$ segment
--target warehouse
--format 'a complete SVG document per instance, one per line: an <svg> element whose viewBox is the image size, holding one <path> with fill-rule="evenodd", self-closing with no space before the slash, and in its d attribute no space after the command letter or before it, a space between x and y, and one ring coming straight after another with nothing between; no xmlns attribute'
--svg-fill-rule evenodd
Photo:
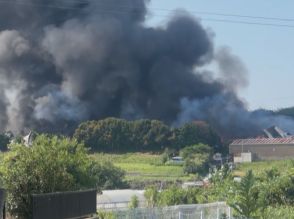
<svg viewBox="0 0 294 219"><path fill-rule="evenodd" d="M280 138L265 138L243 139L237 139L232 142L229 146L230 155L231 153L235 157L241 157L241 154L251 153L252 157L252 160L276 160L290 158L294 158L294 137Z"/></svg>

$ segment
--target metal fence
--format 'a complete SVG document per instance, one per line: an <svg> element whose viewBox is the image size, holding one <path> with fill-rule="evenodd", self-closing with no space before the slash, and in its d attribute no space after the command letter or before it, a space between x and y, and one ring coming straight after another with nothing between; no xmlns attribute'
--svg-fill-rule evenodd
<svg viewBox="0 0 294 219"><path fill-rule="evenodd" d="M96 190L89 190L85 191L67 192L44 194L32 195L33 211L33 219L56 219L75 218L90 215L96 213L96 198L97 194Z"/></svg>
<svg viewBox="0 0 294 219"><path fill-rule="evenodd" d="M130 202L123 201L125 202L109 202L101 203L97 203L97 209L105 210L109 211L110 210L121 210L125 209L125 210L129 208L129 206ZM138 206L140 207L144 207L146 206L146 202L142 201L139 201Z"/></svg>
<svg viewBox="0 0 294 219"><path fill-rule="evenodd" d="M223 202L218 202L214 203L205 204L187 205L181 205L168 207L158 208L139 208L128 210L114 210L112 211L114 218L119 219L232 219L231 213L231 209Z"/></svg>

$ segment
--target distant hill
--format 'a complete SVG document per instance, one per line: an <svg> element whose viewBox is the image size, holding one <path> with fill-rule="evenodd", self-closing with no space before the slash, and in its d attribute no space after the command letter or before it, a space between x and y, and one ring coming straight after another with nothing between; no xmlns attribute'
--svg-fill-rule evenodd
<svg viewBox="0 0 294 219"><path fill-rule="evenodd" d="M294 107L290 107L288 108L284 108L279 110L274 113L278 115L283 115L288 116L294 118Z"/></svg>

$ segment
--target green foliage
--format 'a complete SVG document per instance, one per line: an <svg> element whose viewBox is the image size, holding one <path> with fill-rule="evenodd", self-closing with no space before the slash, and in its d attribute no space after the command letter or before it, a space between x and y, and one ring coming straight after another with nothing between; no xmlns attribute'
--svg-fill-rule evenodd
<svg viewBox="0 0 294 219"><path fill-rule="evenodd" d="M279 173L274 171L276 175L272 175L272 174L271 170L270 172L265 172L267 173L265 178L263 178L261 183L260 184L260 194L261 198L260 198L263 203L265 203L265 206L272 205L270 206L277 205L294 205L294 176L288 175L288 174L281 176L280 177Z"/></svg>
<svg viewBox="0 0 294 219"><path fill-rule="evenodd" d="M244 177L241 180L240 184L236 185L234 193L235 193L235 197L233 201L230 205L239 215L244 217L247 218L256 218L257 213L260 207L258 201L258 189L255 183L256 180L252 172L253 171L248 171Z"/></svg>
<svg viewBox="0 0 294 219"><path fill-rule="evenodd" d="M130 210L131 209L134 209L139 207L139 200L137 196L135 195L134 194L131 198L129 205Z"/></svg>
<svg viewBox="0 0 294 219"><path fill-rule="evenodd" d="M211 154L212 150L208 145L202 144L201 143L199 144L188 146L186 147L181 150L180 151L180 156L184 159L190 158L198 155L199 154Z"/></svg>
<svg viewBox="0 0 294 219"><path fill-rule="evenodd" d="M90 121L82 123L75 132L74 137L80 142L84 142L88 146L90 146L93 150L102 151L108 151L117 152L124 149L129 146L130 132L129 126L127 121L121 119L111 118L98 121Z"/></svg>
<svg viewBox="0 0 294 219"><path fill-rule="evenodd" d="M160 206L168 206L177 205L190 204L194 204L198 203L197 198L197 196L199 192L199 190L190 188L191 189L183 189L176 186L172 186L162 191L160 194L159 202Z"/></svg>
<svg viewBox="0 0 294 219"><path fill-rule="evenodd" d="M159 201L159 193L156 187L155 186L151 186L151 187L146 188L144 194L146 201L148 207L152 208L157 206Z"/></svg>
<svg viewBox="0 0 294 219"><path fill-rule="evenodd" d="M151 120L143 119L145 120L127 121L122 119L110 118L97 121L88 121L80 124L78 128L75 131L74 137L78 139L79 142L83 142L92 149L96 151L107 152L122 152L145 151L161 151L165 148L180 149L188 145L203 143L213 146L217 145L221 145L220 139L216 133L210 128L210 126L203 122L193 123L187 124L179 128L173 129L166 125L162 122L157 120Z"/></svg>
<svg viewBox="0 0 294 219"><path fill-rule="evenodd" d="M98 211L97 214L98 219L114 219L116 218L114 214L112 213L114 212L104 211Z"/></svg>
<svg viewBox="0 0 294 219"><path fill-rule="evenodd" d="M124 181L123 180L125 173L123 170L113 165L112 163L108 162L93 162L91 167L92 169L92 173L95 177L95 182L97 187L103 189L117 189L126 187L126 185Z"/></svg>
<svg viewBox="0 0 294 219"><path fill-rule="evenodd" d="M265 209L263 214L262 217L264 219L294 219L294 209L293 205L291 206L278 206L272 207L270 206Z"/></svg>
<svg viewBox="0 0 294 219"><path fill-rule="evenodd" d="M114 154L100 153L96 153L91 155L95 160L100 161L107 162L111 162L117 167L123 169L126 173L126 179L132 186L132 188L141 189L145 188L146 183L148 185L162 181L166 181L170 182L173 181L182 180L181 181L190 179L191 177L185 174L184 174L182 166L174 166L161 163L161 159L160 155L156 154L142 153L136 153Z"/></svg>
<svg viewBox="0 0 294 219"><path fill-rule="evenodd" d="M190 204L194 204L198 203L197 197L199 194L199 189L191 188L187 189L183 189L178 187L174 185L173 185L165 189L160 192L155 188L157 187L150 187L146 189L144 194L147 201L147 203L148 207L169 206L175 205Z"/></svg>
<svg viewBox="0 0 294 219"><path fill-rule="evenodd" d="M231 172L229 168L225 166L220 169L214 170L210 172L211 176L210 181L211 185L208 187L200 190L200 194L197 200L201 203L207 203L221 201L233 200L235 197L235 192L234 194L236 184L237 183L233 181L233 177Z"/></svg>
<svg viewBox="0 0 294 219"><path fill-rule="evenodd" d="M37 194L48 193L60 191L66 191L77 190L87 188L95 188L99 189L105 187L115 186L121 182L122 172L116 168L109 164L102 164L95 161L88 155L86 148L75 140L63 137L40 135L34 141L32 147L26 147L21 144L15 144L11 145L11 151L6 154L2 162L0 171L4 182L5 187L8 191L7 205L9 210L12 214L22 218L31 218L31 194Z"/></svg>
<svg viewBox="0 0 294 219"><path fill-rule="evenodd" d="M184 163L184 172L187 173L196 173L203 174L207 173L209 166L210 159L212 150L208 145L200 144L196 144L198 145L194 145L183 148L180 152L180 154L183 158L185 162Z"/></svg>
<svg viewBox="0 0 294 219"><path fill-rule="evenodd" d="M199 144L200 143L209 145L212 147L221 146L221 142L220 138L217 134L207 123L203 122L191 122L193 123L189 123L185 124L181 127L173 130L173 139L172 137L173 142L172 144L178 149L191 145Z"/></svg>
<svg viewBox="0 0 294 219"><path fill-rule="evenodd" d="M184 201L185 195L182 189L180 189L175 186L171 186L170 188L163 190L160 194L160 200L159 202L161 206L169 206L182 204Z"/></svg>
<svg viewBox="0 0 294 219"><path fill-rule="evenodd" d="M175 149L165 148L164 152L161 154L161 163L164 164L168 161L174 156L176 152Z"/></svg>
<svg viewBox="0 0 294 219"><path fill-rule="evenodd" d="M138 120L131 122L129 122L130 124L132 136L132 146L138 151L156 151L163 150L165 147L170 145L170 143L169 139L171 135L171 131L169 127L162 122L157 120L150 120L144 119L146 120Z"/></svg>
<svg viewBox="0 0 294 219"><path fill-rule="evenodd" d="M105 119L97 121L90 121L82 123L75 132L74 136L80 141L84 141L86 145L90 146L93 150L100 151L122 152L129 151L157 151L162 149L166 145L168 145L168 141L170 133L169 127L159 121L155 120L147 120L127 121L122 119L110 118Z"/></svg>

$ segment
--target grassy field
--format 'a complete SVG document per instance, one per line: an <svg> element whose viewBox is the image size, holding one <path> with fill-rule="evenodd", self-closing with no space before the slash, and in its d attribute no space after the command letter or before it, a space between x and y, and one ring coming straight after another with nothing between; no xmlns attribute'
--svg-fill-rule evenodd
<svg viewBox="0 0 294 219"><path fill-rule="evenodd" d="M258 175L265 171L265 170L269 170L273 168L274 168L281 171L281 172L289 170L289 169L294 167L294 161L292 160L277 160L275 161L262 161L250 163L245 163L238 165L236 171L235 169L235 174L238 175L244 175L247 171L251 169L252 170L254 174Z"/></svg>
<svg viewBox="0 0 294 219"><path fill-rule="evenodd" d="M137 153L115 154L111 154L97 153L93 155L97 160L113 162L112 163L116 166L121 168L126 171L126 179L129 180L141 181L150 180L159 180L157 181L166 180L172 181L179 180L186 180L191 178L188 175L184 174L182 166L174 166L164 165L161 163L161 159L160 155L144 153Z"/></svg>
<svg viewBox="0 0 294 219"><path fill-rule="evenodd" d="M117 154L97 153L92 155L98 160L103 161L107 161L111 162L116 166L122 168L126 173L126 180L131 181L142 181L140 182L149 181L177 181L175 180L186 181L191 180L197 177L185 174L184 174L182 166L175 166L163 165L161 162L161 156L156 154L142 153L133 153ZM254 174L258 175L267 170L274 168L284 171L289 170L294 165L292 160L280 160L276 161L262 161L258 162L248 163L239 164L233 174L239 176L244 176L249 169L253 170Z"/></svg>

